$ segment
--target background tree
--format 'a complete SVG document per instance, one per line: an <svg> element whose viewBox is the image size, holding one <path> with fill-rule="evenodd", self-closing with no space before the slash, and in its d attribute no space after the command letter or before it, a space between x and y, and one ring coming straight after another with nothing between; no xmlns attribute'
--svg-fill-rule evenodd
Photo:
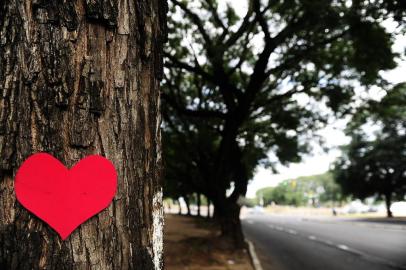
<svg viewBox="0 0 406 270"><path fill-rule="evenodd" d="M272 165L267 158L268 152L272 153L272 161L284 163L300 160L300 153L307 150L304 138L310 135L311 130L321 127L328 116L320 108L330 107L336 114L350 111L354 85L358 82L364 85L381 82L378 71L395 68L395 55L391 49L393 33L388 33L381 25L381 21L393 15L388 8L384 10L380 1L289 1L271 1L249 0L245 2L247 7L245 15L241 18L231 4L220 5L216 0L192 1L170 0L169 43L165 55L167 56L163 97L165 102L166 121L176 123L180 118L185 123L168 126L166 132L182 134L183 147L200 154L202 158L196 163L205 179L206 193L215 205L215 211L222 227L222 234L241 244L243 239L240 226L238 198L246 193L248 182L258 164ZM196 139L205 140L204 148ZM227 190L232 190L231 194L227 197Z"/></svg>
<svg viewBox="0 0 406 270"><path fill-rule="evenodd" d="M406 90L406 84L399 84L383 98L380 102L372 101L359 112L349 126L348 131L352 136L352 141L345 149L345 154L337 162L335 168L335 176L337 181L342 187L345 193L363 199L370 196L377 195L385 199L388 217L392 216L390 208L393 199L403 199L406 194ZM365 130L366 125L375 127L376 131L372 134L368 134Z"/></svg>
<svg viewBox="0 0 406 270"><path fill-rule="evenodd" d="M344 1L247 1L246 13L241 19L231 4L220 5L216 0L188 1L171 0L170 4L169 37L170 42L165 54L167 58L163 98L165 102L167 121L175 122L176 118L185 119L189 130L195 134L195 139L203 129L210 147L201 149L196 141L186 147L190 150L204 152L205 159L197 166L203 168L207 194L213 202L225 235L229 235L237 242L242 242L238 198L245 195L248 183L256 166L262 163L269 165L267 154L270 150L275 157L274 161L284 163L300 160L300 152L306 151L303 137L308 136L311 130L321 127L327 116L317 109L320 103L338 113L345 112L350 106L355 82L366 84L381 82L378 71L395 67L391 33L387 33L380 23L389 13L381 11L380 3L353 1L351 5ZM185 139L190 134L184 130L184 125L175 124L166 131L183 134L185 143L193 141ZM231 195L226 195L228 189L232 190Z"/></svg>
<svg viewBox="0 0 406 270"><path fill-rule="evenodd" d="M284 180L275 187L270 187L259 189L256 193L257 201L262 199L265 205L273 203L284 205L291 205L298 206L311 204L332 205L343 200L342 192L339 185L334 180L333 174L329 172L323 174L301 177L294 179Z"/></svg>
<svg viewBox="0 0 406 270"><path fill-rule="evenodd" d="M192 193L206 194L205 173L197 164L202 164L200 153L201 152L195 151L197 147L191 148L188 146L195 141L200 142L190 128L181 121L183 119L173 119L177 122L168 121L163 127L164 132L163 139L163 156L165 167L164 190L164 196L179 200L180 196L184 199L188 210L188 214L190 214L190 202L189 198L195 195ZM165 132L175 126L176 124L181 125L184 133L178 132ZM210 138L205 141L210 143ZM164 115L166 111L164 108Z"/></svg>
<svg viewBox="0 0 406 270"><path fill-rule="evenodd" d="M159 83L162 72L162 50L166 26L166 1L24 1L7 0L0 2L0 269L162 269L162 227L163 223L162 196L160 181L160 138ZM113 162L118 173L118 188L115 198L109 207L83 224L66 240L62 241L52 229L26 210L16 201L13 187L15 172L27 157L36 152L48 152L70 167L86 155L97 154L105 156Z"/></svg>

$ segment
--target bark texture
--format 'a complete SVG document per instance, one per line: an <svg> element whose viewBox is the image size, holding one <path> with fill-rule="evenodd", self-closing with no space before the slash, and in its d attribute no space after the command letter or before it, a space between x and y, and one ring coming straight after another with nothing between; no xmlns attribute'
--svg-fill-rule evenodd
<svg viewBox="0 0 406 270"><path fill-rule="evenodd" d="M64 0L58 1L36 0L0 0L0 269L162 269L162 227L163 223L162 194L160 183L160 140L159 83L162 71L162 46L166 33L165 19L167 6L165 0L140 1L114 0ZM38 152L49 152L70 168L82 158L90 154L101 154L113 162L118 173L118 190L112 204L105 210L83 224L65 241L61 241L57 234L44 223L28 212L16 201L13 187L15 172L23 161L32 154Z"/></svg>

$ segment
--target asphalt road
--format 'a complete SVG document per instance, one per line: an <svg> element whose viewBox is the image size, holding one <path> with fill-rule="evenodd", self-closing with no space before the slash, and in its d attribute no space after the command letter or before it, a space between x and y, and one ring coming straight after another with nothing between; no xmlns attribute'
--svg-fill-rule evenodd
<svg viewBox="0 0 406 270"><path fill-rule="evenodd" d="M243 220L243 227L246 237L253 242L264 270L365 270L406 269L406 226L399 226L399 224L374 224L366 222L350 222L338 219L327 218L320 219L280 216L256 213L246 215Z"/></svg>

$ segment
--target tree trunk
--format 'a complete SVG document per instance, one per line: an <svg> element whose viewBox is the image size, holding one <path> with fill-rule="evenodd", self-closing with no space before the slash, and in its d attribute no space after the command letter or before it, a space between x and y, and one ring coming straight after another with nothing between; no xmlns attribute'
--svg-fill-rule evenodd
<svg viewBox="0 0 406 270"><path fill-rule="evenodd" d="M232 202L227 202L227 201L220 204L215 204L215 217L216 221L220 224L221 232L222 237L230 242L231 246L235 248L241 248L245 247L245 243L244 236L242 231L242 227L239 215L240 215L240 211L241 207L237 204Z"/></svg>
<svg viewBox="0 0 406 270"><path fill-rule="evenodd" d="M190 201L188 196L186 195L183 196L187 209L187 215L190 216L191 216Z"/></svg>
<svg viewBox="0 0 406 270"><path fill-rule="evenodd" d="M165 36L166 3L162 0L149 1L99 0L74 0L56 1L30 0L24 1L6 0L0 2L0 269L162 269L162 227L163 221L162 192L160 182L160 140L159 83L162 72L162 46ZM118 187L116 195L109 207L80 226L64 241L48 226L25 209L16 201L14 193L14 178L16 170L27 157L36 152L48 152L70 167L87 155L100 154L112 161L118 173Z"/></svg>
<svg viewBox="0 0 406 270"><path fill-rule="evenodd" d="M200 217L201 215L200 211L201 205L201 194L199 193L197 193L197 216Z"/></svg>
<svg viewBox="0 0 406 270"><path fill-rule="evenodd" d="M211 203L210 199L207 198L207 218L210 219L211 217L210 209L211 205Z"/></svg>
<svg viewBox="0 0 406 270"><path fill-rule="evenodd" d="M177 201L179 206L179 210L178 214L181 215L182 215L182 209L180 200L178 197Z"/></svg>
<svg viewBox="0 0 406 270"><path fill-rule="evenodd" d="M390 208L391 207L392 199L391 193L387 193L389 194L385 194L385 203L387 212L387 216L388 218L392 218L393 216L392 212Z"/></svg>

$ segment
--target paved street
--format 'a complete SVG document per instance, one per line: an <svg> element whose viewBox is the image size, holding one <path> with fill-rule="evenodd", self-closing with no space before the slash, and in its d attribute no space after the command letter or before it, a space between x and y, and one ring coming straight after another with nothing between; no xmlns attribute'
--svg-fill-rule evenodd
<svg viewBox="0 0 406 270"><path fill-rule="evenodd" d="M389 223L381 224L369 222L351 222L344 220L329 218L318 219L314 218L288 217L257 213L246 215L243 220L243 226L246 237L254 243L256 250L265 270L341 270L345 269L364 270L406 269L406 230L404 224L393 224Z"/></svg>

